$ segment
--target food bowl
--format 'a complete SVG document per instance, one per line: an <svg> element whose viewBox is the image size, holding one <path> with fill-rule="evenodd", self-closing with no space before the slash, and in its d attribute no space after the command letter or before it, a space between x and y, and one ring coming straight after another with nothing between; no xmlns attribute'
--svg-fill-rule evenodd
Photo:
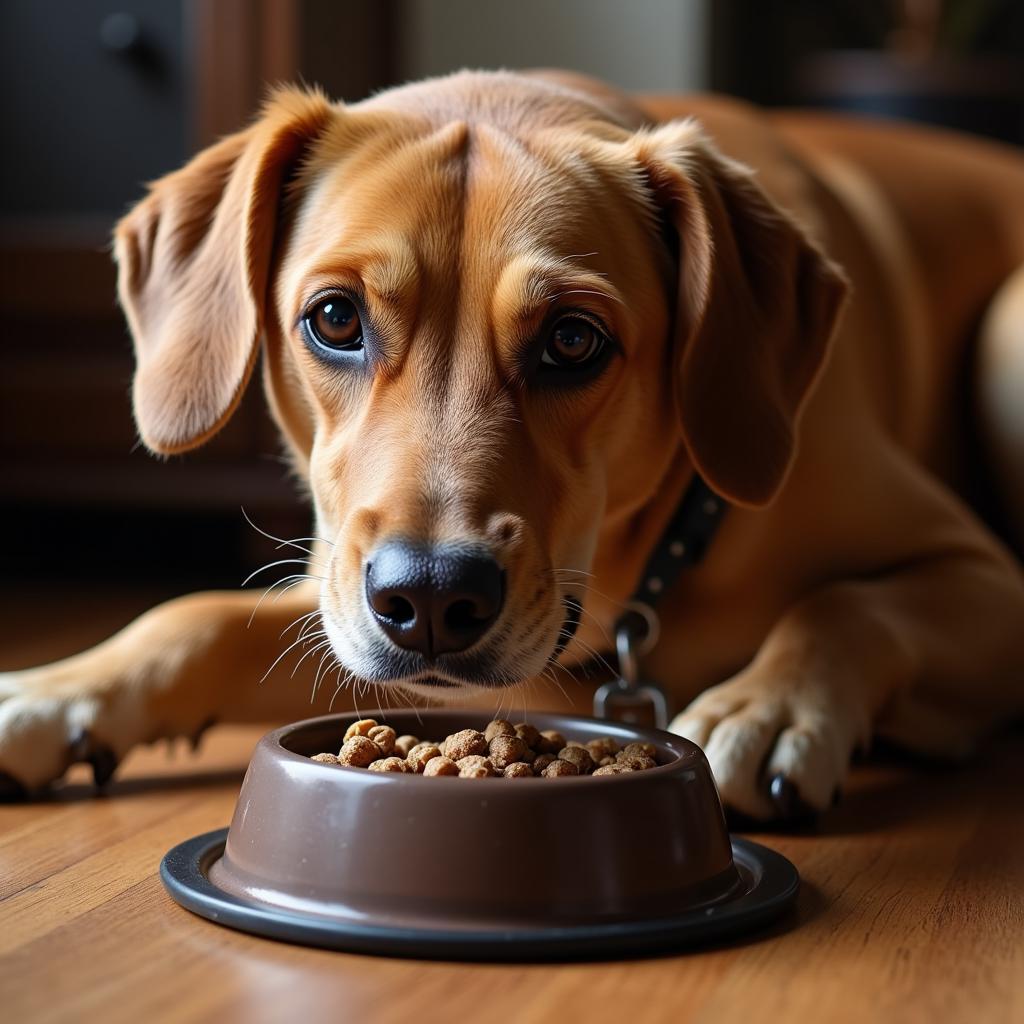
<svg viewBox="0 0 1024 1024"><path fill-rule="evenodd" d="M186 908L217 922L271 937L343 949L399 955L494 959L582 956L649 949L707 940L762 924L781 913L794 899L800 879L790 862L756 843L730 838L707 760L697 746L673 734L583 717L537 713L530 722L580 742L608 735L620 742L648 741L657 747L657 768L600 777L470 779L378 772L311 761L310 754L337 750L354 715L337 715L308 720L270 732L260 740L247 771L230 828L194 838L169 851L160 869L170 894ZM478 712L396 711L381 719L397 731L432 739L487 723Z"/></svg>

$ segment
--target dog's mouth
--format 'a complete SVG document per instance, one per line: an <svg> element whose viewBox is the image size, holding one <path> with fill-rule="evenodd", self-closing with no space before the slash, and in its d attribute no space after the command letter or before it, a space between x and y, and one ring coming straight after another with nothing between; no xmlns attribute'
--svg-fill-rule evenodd
<svg viewBox="0 0 1024 1024"><path fill-rule="evenodd" d="M572 641L578 629L582 614L582 602L576 596L562 595L563 617L546 658L538 664L536 653L546 647L528 635L518 639L519 652L509 652L507 644L513 628L499 629L491 641L479 649L457 654L443 654L428 660L419 653L384 644L377 637L369 654L369 663L359 674L364 681L377 685L399 687L427 693L504 689L525 682L558 660Z"/></svg>

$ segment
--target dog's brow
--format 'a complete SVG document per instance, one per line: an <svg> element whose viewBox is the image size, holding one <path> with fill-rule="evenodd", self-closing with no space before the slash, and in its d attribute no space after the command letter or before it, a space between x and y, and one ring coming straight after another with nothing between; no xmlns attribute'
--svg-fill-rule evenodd
<svg viewBox="0 0 1024 1024"><path fill-rule="evenodd" d="M379 303L392 308L402 306L415 289L419 270L415 254L404 240L390 235L385 238L348 251L313 268L309 276L312 281L347 280L358 279Z"/></svg>
<svg viewBox="0 0 1024 1024"><path fill-rule="evenodd" d="M573 268L564 261L519 259L508 264L502 273L495 289L493 304L495 320L518 324L531 321L542 315L560 299L576 296L590 298L590 303L584 300L579 304L603 306L624 305L622 297L614 286L602 276L590 270Z"/></svg>
<svg viewBox="0 0 1024 1024"><path fill-rule="evenodd" d="M414 288L417 274L417 266L415 258L406 244L379 250L368 257L362 267L362 277L368 289L372 290L383 303L398 303Z"/></svg>

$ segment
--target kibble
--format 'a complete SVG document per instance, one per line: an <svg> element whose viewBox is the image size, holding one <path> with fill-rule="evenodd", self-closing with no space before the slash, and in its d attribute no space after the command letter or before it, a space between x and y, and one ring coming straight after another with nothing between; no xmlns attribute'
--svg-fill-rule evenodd
<svg viewBox="0 0 1024 1024"><path fill-rule="evenodd" d="M378 725L368 730L366 737L378 745L385 755L390 756L394 750L396 739L396 734L393 728L385 725Z"/></svg>
<svg viewBox="0 0 1024 1024"><path fill-rule="evenodd" d="M322 763L336 765L341 763L339 759L334 753L327 752L317 754L312 757L312 760Z"/></svg>
<svg viewBox="0 0 1024 1024"><path fill-rule="evenodd" d="M489 745L496 738L500 736L516 736L516 731L514 726L507 721L498 719L490 722L487 726L484 732L485 739Z"/></svg>
<svg viewBox="0 0 1024 1024"><path fill-rule="evenodd" d="M489 759L481 755L468 755L456 761L461 778L480 778L491 777L496 774L494 767Z"/></svg>
<svg viewBox="0 0 1024 1024"><path fill-rule="evenodd" d="M441 756L442 751L437 745L427 742L421 742L412 748L406 758L407 764L413 772L422 773L425 769L426 764L432 759Z"/></svg>
<svg viewBox="0 0 1024 1024"><path fill-rule="evenodd" d="M519 723L514 726L516 735L526 743L527 747L535 750L539 749L541 734L535 727L526 723Z"/></svg>
<svg viewBox="0 0 1024 1024"><path fill-rule="evenodd" d="M420 740L415 736L406 734L398 737L395 741L394 750L398 756L407 757L412 748L419 744Z"/></svg>
<svg viewBox="0 0 1024 1024"><path fill-rule="evenodd" d="M620 759L617 763L622 764L633 770L646 770L657 766L653 758L647 757L643 755L629 755Z"/></svg>
<svg viewBox="0 0 1024 1024"><path fill-rule="evenodd" d="M586 742L586 748L596 763L600 763L607 757L613 757L618 752L619 746L614 740L609 737L603 737Z"/></svg>
<svg viewBox="0 0 1024 1024"><path fill-rule="evenodd" d="M537 747L538 753L556 755L558 751L566 746L566 739L561 733L555 730L546 730L540 732Z"/></svg>
<svg viewBox="0 0 1024 1024"><path fill-rule="evenodd" d="M375 772L470 778L507 778L597 776L616 775L648 770L657 766L657 749L652 743L637 741L621 745L611 737L600 737L583 742L567 738L557 730L540 731L527 722L513 724L501 719L492 720L482 732L471 729L460 730L437 742L421 740L410 734L396 736L395 730L372 719L362 719L347 727L342 746L337 754L326 752L315 754L311 759L323 764L364 768Z"/></svg>
<svg viewBox="0 0 1024 1024"><path fill-rule="evenodd" d="M365 736L360 734L355 734L344 742L337 756L341 764L358 767L367 767L382 756L382 752L378 746Z"/></svg>
<svg viewBox="0 0 1024 1024"><path fill-rule="evenodd" d="M343 741L347 741L356 736L368 736L370 729L377 727L378 723L372 719L362 719L349 726L344 735Z"/></svg>
<svg viewBox="0 0 1024 1024"><path fill-rule="evenodd" d="M568 745L558 752L558 759L569 762L575 766L578 774L588 774L592 772L595 766L595 762L585 747L576 745Z"/></svg>
<svg viewBox="0 0 1024 1024"><path fill-rule="evenodd" d="M423 770L423 776L457 776L461 773L457 764L449 758L442 756L437 756L428 761Z"/></svg>
<svg viewBox="0 0 1024 1024"><path fill-rule="evenodd" d="M495 768L503 769L515 762L525 763L528 748L524 741L517 736L501 734L492 739L489 745L489 758Z"/></svg>
<svg viewBox="0 0 1024 1024"><path fill-rule="evenodd" d="M488 744L483 733L470 729L465 729L448 736L443 743L441 753L457 762L469 756L478 755L482 756L488 754Z"/></svg>
<svg viewBox="0 0 1024 1024"><path fill-rule="evenodd" d="M621 755L628 756L643 756L652 759L656 759L656 749L653 744L646 742L632 742L627 744L622 748Z"/></svg>

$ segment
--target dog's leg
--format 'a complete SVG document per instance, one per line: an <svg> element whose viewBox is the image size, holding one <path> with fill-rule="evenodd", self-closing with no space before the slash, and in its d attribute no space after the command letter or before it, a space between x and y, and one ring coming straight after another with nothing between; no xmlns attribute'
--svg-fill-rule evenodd
<svg viewBox="0 0 1024 1024"><path fill-rule="evenodd" d="M275 602L271 594L261 601L262 590L188 595L156 607L101 644L78 655L38 668L0 674L0 774L10 797L22 787L31 791L56 779L75 761L91 761L98 781L103 782L126 752L137 744L178 736L196 737L213 721L286 721L309 707L311 674L289 679L296 660L318 643L316 619L300 619L316 608L316 584L304 582ZM307 622L306 638L260 683L262 678ZM315 652L304 667L312 665L321 652Z"/></svg>
<svg viewBox="0 0 1024 1024"><path fill-rule="evenodd" d="M868 743L873 729L922 753L962 757L996 720L1024 709L1024 576L1009 556L987 543L917 562L870 580L830 584L799 602L776 625L749 666L732 679L705 692L674 720L672 728L704 747L725 801L735 809L761 819L779 816L779 803L768 794L770 780L782 777L775 797L823 810L842 787L852 751Z"/></svg>

